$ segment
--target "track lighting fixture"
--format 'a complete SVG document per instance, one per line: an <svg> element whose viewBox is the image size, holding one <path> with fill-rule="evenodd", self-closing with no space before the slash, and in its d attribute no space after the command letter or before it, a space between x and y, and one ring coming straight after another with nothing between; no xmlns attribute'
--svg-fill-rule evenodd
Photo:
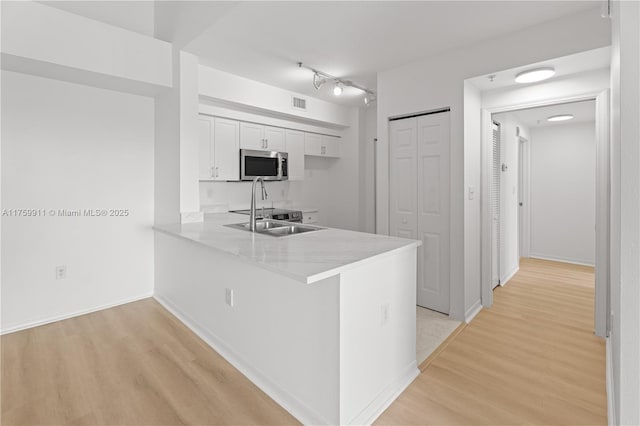
<svg viewBox="0 0 640 426"><path fill-rule="evenodd" d="M298 67L307 69L313 72L313 85L316 90L319 90L328 81L333 81L333 87L332 91L335 96L340 96L343 92L345 87L350 87L358 89L364 93L363 101L367 106L376 101L376 93L364 87L358 85L348 80L343 80L313 68L306 66L301 62L298 62Z"/></svg>

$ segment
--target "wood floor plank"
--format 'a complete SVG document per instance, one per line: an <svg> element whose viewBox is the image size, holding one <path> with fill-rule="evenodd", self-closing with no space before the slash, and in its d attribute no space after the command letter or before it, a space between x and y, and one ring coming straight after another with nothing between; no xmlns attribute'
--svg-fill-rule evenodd
<svg viewBox="0 0 640 426"><path fill-rule="evenodd" d="M377 420L376 424L431 425L537 424L544 425L603 425L607 423L604 341L593 335L594 277L593 268L534 259L522 259L520 270L508 284L494 290L494 307L483 311L436 356L418 378ZM437 405L437 417L432 417L426 399Z"/></svg>

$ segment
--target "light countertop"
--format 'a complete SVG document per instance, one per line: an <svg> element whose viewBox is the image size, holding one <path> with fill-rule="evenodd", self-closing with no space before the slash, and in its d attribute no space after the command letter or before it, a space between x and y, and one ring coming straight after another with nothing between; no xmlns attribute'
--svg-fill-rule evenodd
<svg viewBox="0 0 640 426"><path fill-rule="evenodd" d="M377 257L385 256L395 251L418 247L421 241L351 231L332 228L327 228L317 231L280 237L276 237L249 232L224 226L230 224L248 222L249 216L231 213L208 214L206 222L154 226L156 231L193 241L209 248L218 250L244 259L273 272L278 273L298 281L309 284L337 274L363 263L373 261Z"/></svg>

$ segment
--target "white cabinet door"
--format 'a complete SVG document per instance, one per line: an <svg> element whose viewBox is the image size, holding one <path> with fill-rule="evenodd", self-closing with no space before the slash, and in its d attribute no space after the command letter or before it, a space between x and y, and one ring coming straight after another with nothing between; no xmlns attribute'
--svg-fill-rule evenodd
<svg viewBox="0 0 640 426"><path fill-rule="evenodd" d="M220 118L215 118L214 123L214 160L213 164L214 170L214 179L224 181L235 180L239 180L239 145L240 123L235 120L231 120Z"/></svg>
<svg viewBox="0 0 640 426"><path fill-rule="evenodd" d="M310 133L305 133L305 155L310 155L326 157L339 157L340 155L339 142L340 138L334 136L322 135Z"/></svg>
<svg viewBox="0 0 640 426"><path fill-rule="evenodd" d="M312 133L305 133L305 155L314 155L318 156L321 155L322 140L321 135Z"/></svg>
<svg viewBox="0 0 640 426"><path fill-rule="evenodd" d="M210 180L214 177L213 162L213 121L210 117L200 116L198 120L199 124L198 130L199 144L199 180Z"/></svg>
<svg viewBox="0 0 640 426"><path fill-rule="evenodd" d="M266 150L265 143L264 130L264 126L258 124L242 122L240 124L240 147L244 149L262 150Z"/></svg>
<svg viewBox="0 0 640 426"><path fill-rule="evenodd" d="M293 181L298 180L304 180L304 166L305 144L305 135L303 132L291 130L286 130L285 139L286 137L286 150L288 154L288 179Z"/></svg>
<svg viewBox="0 0 640 426"><path fill-rule="evenodd" d="M275 151L282 152L286 151L285 146L285 129L281 128L268 126L264 126L265 149L269 151Z"/></svg>
<svg viewBox="0 0 640 426"><path fill-rule="evenodd" d="M322 139L321 154L328 157L339 157L340 153L339 138L332 136L322 135Z"/></svg>

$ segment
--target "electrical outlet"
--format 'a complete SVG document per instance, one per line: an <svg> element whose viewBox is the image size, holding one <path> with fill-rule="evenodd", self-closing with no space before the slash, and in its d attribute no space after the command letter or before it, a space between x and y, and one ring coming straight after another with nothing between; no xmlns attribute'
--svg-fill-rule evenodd
<svg viewBox="0 0 640 426"><path fill-rule="evenodd" d="M383 326L388 322L390 315L390 307L389 303L386 303L381 305L381 326Z"/></svg>
<svg viewBox="0 0 640 426"><path fill-rule="evenodd" d="M64 279L66 278L67 274L66 264L61 266L57 266L55 270L55 276L57 280Z"/></svg>
<svg viewBox="0 0 640 426"><path fill-rule="evenodd" d="M234 305L234 293L233 289L227 288L225 289L226 303L226 304L231 307L235 306Z"/></svg>

